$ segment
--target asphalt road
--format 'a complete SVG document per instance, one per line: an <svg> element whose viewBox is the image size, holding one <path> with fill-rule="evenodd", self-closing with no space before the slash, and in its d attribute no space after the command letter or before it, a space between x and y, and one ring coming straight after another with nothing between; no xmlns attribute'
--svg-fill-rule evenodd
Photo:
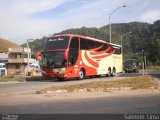
<svg viewBox="0 0 160 120"><path fill-rule="evenodd" d="M122 79L127 77L131 77L138 76L142 75L142 71L138 72L140 73L122 73L115 76L117 77L106 77L92 78L88 78L81 80L74 80L76 79L70 80L65 80L61 82L61 81L56 80L52 80L36 81L29 81L20 83L16 83L2 84L0 82L0 92L1 90L0 94L11 94L28 93L33 93L37 90L39 90L46 87L52 86L56 85L55 86L59 85L74 84L83 83L97 81L108 81L112 80L110 81L117 79ZM152 75L160 77L160 71L153 70L149 70L145 73L148 74L152 74Z"/></svg>
<svg viewBox="0 0 160 120"><path fill-rule="evenodd" d="M98 81L108 81L117 79L121 79L125 77L100 77L98 78L88 78L81 80L71 79L73 80L63 80L65 81L52 80L36 81L30 81L19 83L2 84L0 84L0 92L1 90L0 94L6 94L4 93L11 94L16 94L20 93L18 94L25 93L32 93L43 88L51 86L56 86L63 85L76 84L89 82Z"/></svg>
<svg viewBox="0 0 160 120"><path fill-rule="evenodd" d="M122 113L139 113L137 114L144 113L160 113L160 93L153 94L149 94L128 96L117 96L103 97L91 99L87 98L88 99L77 99L57 100L53 98L55 97L47 97L42 99L41 100L42 96L38 97L34 95L36 90L38 90L42 88L54 85L59 85L74 84L88 82L103 80L114 80L115 78L119 79L121 79L125 77L129 77L142 75L141 72L137 74L133 73L125 74L119 74L116 78L111 77L107 77L109 78L104 77L88 79L80 80L69 80L61 82L57 81L58 80L46 81L29 81L25 83L11 84L0 84L0 113L24 113L39 114L39 113L43 114L47 114L52 113L50 114L58 113L63 114L61 113L78 114L84 114L82 113L88 114L92 113L91 114L95 113L100 114L113 113L117 114ZM159 75L160 71L147 71L148 74L152 74ZM29 99L25 101L27 102L23 102L23 99ZM12 99L16 103L12 104ZM31 95L28 98L27 95ZM25 97L23 96L25 93Z"/></svg>
<svg viewBox="0 0 160 120"><path fill-rule="evenodd" d="M125 114L133 113L136 114L140 114L145 113L156 114L160 113L160 94L152 94L148 95L143 95L123 96L118 96L106 97L87 99L80 99L56 100L53 98L44 99L39 101L33 102L29 102L21 104L18 103L18 98L17 100L17 104L15 105L10 105L10 103L7 104L9 105L0 105L0 113L28 114Z"/></svg>

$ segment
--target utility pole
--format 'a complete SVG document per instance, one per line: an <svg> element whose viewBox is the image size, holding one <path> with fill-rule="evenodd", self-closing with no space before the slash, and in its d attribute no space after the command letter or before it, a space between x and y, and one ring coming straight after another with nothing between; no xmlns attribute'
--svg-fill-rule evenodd
<svg viewBox="0 0 160 120"><path fill-rule="evenodd" d="M124 6L121 6L116 9L111 13L109 15L109 22L110 34L110 42L111 44L111 39L112 35L111 37L112 32L111 23L111 15L115 13L115 12L121 8L126 7L126 5L122 5Z"/></svg>
<svg viewBox="0 0 160 120"><path fill-rule="evenodd" d="M142 50L142 54L143 60L142 65L143 71L143 75L144 77L145 69L145 65L144 54L144 50Z"/></svg>
<svg viewBox="0 0 160 120"><path fill-rule="evenodd" d="M121 48L122 60L122 71L123 69L123 38L128 35L133 33L131 32L126 32L128 33L124 33L121 37Z"/></svg>
<svg viewBox="0 0 160 120"><path fill-rule="evenodd" d="M27 73L29 73L29 61L30 57L29 50L29 41L32 41L34 39L27 39Z"/></svg>

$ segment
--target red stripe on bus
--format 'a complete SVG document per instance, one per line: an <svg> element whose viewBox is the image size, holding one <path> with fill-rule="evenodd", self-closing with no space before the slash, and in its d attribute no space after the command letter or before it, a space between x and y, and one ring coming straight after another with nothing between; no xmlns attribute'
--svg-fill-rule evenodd
<svg viewBox="0 0 160 120"><path fill-rule="evenodd" d="M111 52L112 53L102 55L96 56L92 56L93 59L102 59L111 55L115 52L115 50Z"/></svg>
<svg viewBox="0 0 160 120"><path fill-rule="evenodd" d="M90 53L91 55L102 54L108 52L112 47L110 45L110 47L103 51L91 51Z"/></svg>
<svg viewBox="0 0 160 120"><path fill-rule="evenodd" d="M104 46L102 45L100 46L95 48L89 49L92 51L98 50L102 48Z"/></svg>
<svg viewBox="0 0 160 120"><path fill-rule="evenodd" d="M88 62L92 65L97 68L99 67L99 64L88 57L86 50L85 53L85 57Z"/></svg>

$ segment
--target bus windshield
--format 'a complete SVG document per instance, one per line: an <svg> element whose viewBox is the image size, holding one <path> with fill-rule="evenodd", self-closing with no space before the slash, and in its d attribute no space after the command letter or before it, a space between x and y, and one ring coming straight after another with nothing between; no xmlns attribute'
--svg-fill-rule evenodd
<svg viewBox="0 0 160 120"><path fill-rule="evenodd" d="M55 37L51 38L48 39L44 49L44 51L51 50L64 49L66 49L68 46L69 40L69 36L63 36L59 37Z"/></svg>
<svg viewBox="0 0 160 120"><path fill-rule="evenodd" d="M64 51L55 51L53 52L44 52L42 56L42 68L59 68L64 67Z"/></svg>

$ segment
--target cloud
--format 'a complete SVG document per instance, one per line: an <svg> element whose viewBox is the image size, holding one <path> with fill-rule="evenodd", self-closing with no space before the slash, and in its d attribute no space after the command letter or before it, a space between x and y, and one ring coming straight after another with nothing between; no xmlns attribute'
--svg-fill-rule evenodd
<svg viewBox="0 0 160 120"><path fill-rule="evenodd" d="M65 2L67 1L65 0L56 0L58 1L52 0L13 0L7 3L9 4L8 7L11 10L13 10L13 12L24 14L26 15L27 14L31 14L39 12L50 9L55 8L60 5L64 3Z"/></svg>
<svg viewBox="0 0 160 120"><path fill-rule="evenodd" d="M119 10L112 16L112 23L129 22L133 21L137 21L152 22L160 18L159 12L160 10L159 5L160 7L160 1L156 0L152 0L152 2L149 0L136 0L132 1L126 0L118 0L120 1L115 0L109 1L111 0L1 0L0 3L0 37L5 38L19 44L25 43L28 38L34 38L32 39L40 38L44 36L62 31L66 29L72 28L76 28L84 26L89 27L100 27L104 25L108 24L108 17L109 13L113 12L116 8L122 5L127 5L127 7Z"/></svg>
<svg viewBox="0 0 160 120"><path fill-rule="evenodd" d="M30 15L38 13L52 8L52 9L64 3L67 0L60 0L56 1L50 0L45 1L43 0L14 0L7 2L7 0L5 2L2 0L0 4L0 17L1 21L0 26L0 37L3 37L10 40L14 40L12 41L20 44L25 42L27 38L37 38L42 37L48 33L52 32L51 29L52 28L56 28L56 26L54 22L50 20L42 21L44 20L38 19L33 19Z"/></svg>
<svg viewBox="0 0 160 120"><path fill-rule="evenodd" d="M160 11L151 11L147 12L143 14L139 17L139 20L143 22L147 22L145 21L152 23L157 20L160 19Z"/></svg>

